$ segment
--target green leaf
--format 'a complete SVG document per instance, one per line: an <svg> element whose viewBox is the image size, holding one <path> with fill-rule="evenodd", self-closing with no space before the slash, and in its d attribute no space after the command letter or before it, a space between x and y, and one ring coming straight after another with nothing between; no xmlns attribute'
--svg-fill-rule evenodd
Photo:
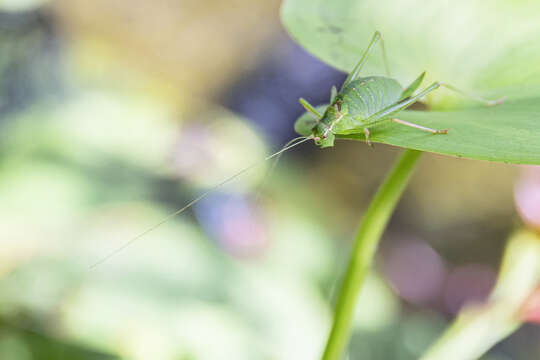
<svg viewBox="0 0 540 360"><path fill-rule="evenodd" d="M383 143L396 146L465 158L520 164L540 164L540 98L536 97L525 98L513 95L502 104L491 107L482 106L457 109L453 111L403 111L397 115L400 119L433 128L449 130L447 135L435 135L395 123L388 122L370 128L371 133L370 138L371 142ZM295 129L309 127L310 114L304 114L297 121ZM364 134L339 136L338 138L365 140ZM320 105L317 110L324 109L325 105ZM339 141L335 144L339 146Z"/></svg>
<svg viewBox="0 0 540 360"><path fill-rule="evenodd" d="M529 98L511 98L501 105L492 107L478 107L446 112L439 112L405 111L399 114L399 118L407 121L434 128L450 130L447 135L434 135L394 123L385 124L378 127L374 127L370 137L372 142L380 142L402 147L467 158L521 164L540 164L540 97L531 97ZM363 139L362 135L355 138Z"/></svg>
<svg viewBox="0 0 540 360"><path fill-rule="evenodd" d="M435 90L426 100L431 109L440 110L431 112L405 111L399 114L400 119L435 128L449 129L448 135L432 135L397 124L386 124L372 128L370 140L402 147L461 157L512 163L540 164L540 41L540 2L500 0L495 2L484 0L448 3L436 1L427 2L399 0L390 2L375 0L285 0L281 9L282 20L290 35L307 50L328 64L346 72L351 70L367 46L375 30L380 30L384 38L392 75L403 84L411 83L422 71L427 70L425 84L438 80L449 83L468 92L489 93L495 97L508 96L507 102L495 107L478 106L446 89ZM361 75L384 74L381 52L375 49ZM363 139L363 134L348 138ZM502 31L501 24L506 28L513 31Z"/></svg>
<svg viewBox="0 0 540 360"><path fill-rule="evenodd" d="M427 70L427 81L440 80L468 90L482 89L526 83L540 83L540 44L538 40L540 33L540 1L490 0L462 1L449 3L445 1L396 0L392 1L368 0L285 0L281 9L282 21L290 35L308 51L327 63L346 72L351 71L376 30L382 33L387 51L392 75L406 83L412 82L422 71ZM376 49L363 70L364 74L384 73L381 51Z"/></svg>

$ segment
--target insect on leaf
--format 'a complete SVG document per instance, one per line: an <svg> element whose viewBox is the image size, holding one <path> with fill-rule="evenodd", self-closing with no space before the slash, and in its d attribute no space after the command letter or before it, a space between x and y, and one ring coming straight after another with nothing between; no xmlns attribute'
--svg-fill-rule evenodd
<svg viewBox="0 0 540 360"><path fill-rule="evenodd" d="M410 8L410 2L403 0L384 2L373 0L337 0L332 2L321 0L284 0L281 11L282 20L290 35L308 51L330 65L349 73L362 54L374 31L380 30L384 39L392 76L402 83L412 83L405 91L406 96L421 80L416 75L426 70L424 83L439 81L452 84L461 89L489 98L508 97L502 105L488 107L476 104L444 88L430 94L426 100L432 112L405 111L399 112L399 119L432 128L449 130L446 136L435 136L389 122L369 129L371 141L459 157L522 164L540 164L540 43L536 39L540 38L540 3L502 1L495 7L478 6L478 2L459 2L450 8L443 2L433 2L428 6L415 7L415 16L403 16ZM382 55L376 53L368 60L361 76L384 74ZM503 18L510 22L515 21L516 31L501 37L494 37ZM364 140L364 135L360 133L337 137ZM308 123L302 116L296 125L297 130Z"/></svg>

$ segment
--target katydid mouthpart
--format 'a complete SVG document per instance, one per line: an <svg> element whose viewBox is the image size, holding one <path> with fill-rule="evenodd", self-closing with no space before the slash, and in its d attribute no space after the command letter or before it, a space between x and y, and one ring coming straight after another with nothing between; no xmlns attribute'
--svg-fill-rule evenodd
<svg viewBox="0 0 540 360"><path fill-rule="evenodd" d="M435 82L417 94L414 94L421 84L426 72L421 73L407 88L402 88L397 80L390 78L385 49L381 34L377 31L373 36L371 41L361 58L347 78L339 91L334 85L331 90L330 102L323 114L303 98L299 99L300 104L316 118L300 118L295 125L295 130L302 136L289 141L280 151L268 156L264 159L245 168L204 192L183 207L165 217L160 221L126 242L90 266L93 268L103 263L139 239L185 211L207 196L243 174L273 158L279 159L283 153L309 140L314 140L314 143L322 148L333 146L336 135L364 134L367 144L371 146L370 135L371 128L388 121L434 134L447 134L448 130L444 129L433 129L399 119L394 116L409 107L429 93L439 88L443 87L490 106L499 104L505 99L488 100L459 90L453 86L439 82ZM379 76L359 77L359 74L375 44L380 41L387 77ZM270 168L275 168L276 162Z"/></svg>

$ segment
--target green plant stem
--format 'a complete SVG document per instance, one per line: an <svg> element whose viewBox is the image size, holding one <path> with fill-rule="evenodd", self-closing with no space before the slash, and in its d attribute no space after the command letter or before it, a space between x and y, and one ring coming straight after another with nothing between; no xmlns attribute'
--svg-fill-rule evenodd
<svg viewBox="0 0 540 360"><path fill-rule="evenodd" d="M356 302L365 277L371 266L380 238L392 214L394 209L404 190L421 152L414 150L405 150L397 161L385 180L376 193L370 205L362 219L354 239L353 249L345 276L337 300L333 323L322 359L327 360L338 360L347 344L350 336L350 330Z"/></svg>

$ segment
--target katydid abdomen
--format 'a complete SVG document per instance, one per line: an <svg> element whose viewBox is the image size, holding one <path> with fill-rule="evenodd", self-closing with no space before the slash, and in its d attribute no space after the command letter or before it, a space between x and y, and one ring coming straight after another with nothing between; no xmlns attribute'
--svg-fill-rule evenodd
<svg viewBox="0 0 540 360"><path fill-rule="evenodd" d="M369 124L368 119L373 115L393 104L399 100L403 90L399 83L395 80L390 78L378 76L360 78L352 82L340 92L336 99L337 107L333 110L340 113L333 114L329 114L328 119L323 118L322 121L336 121L331 130L335 134L346 134L352 131L355 132Z"/></svg>

